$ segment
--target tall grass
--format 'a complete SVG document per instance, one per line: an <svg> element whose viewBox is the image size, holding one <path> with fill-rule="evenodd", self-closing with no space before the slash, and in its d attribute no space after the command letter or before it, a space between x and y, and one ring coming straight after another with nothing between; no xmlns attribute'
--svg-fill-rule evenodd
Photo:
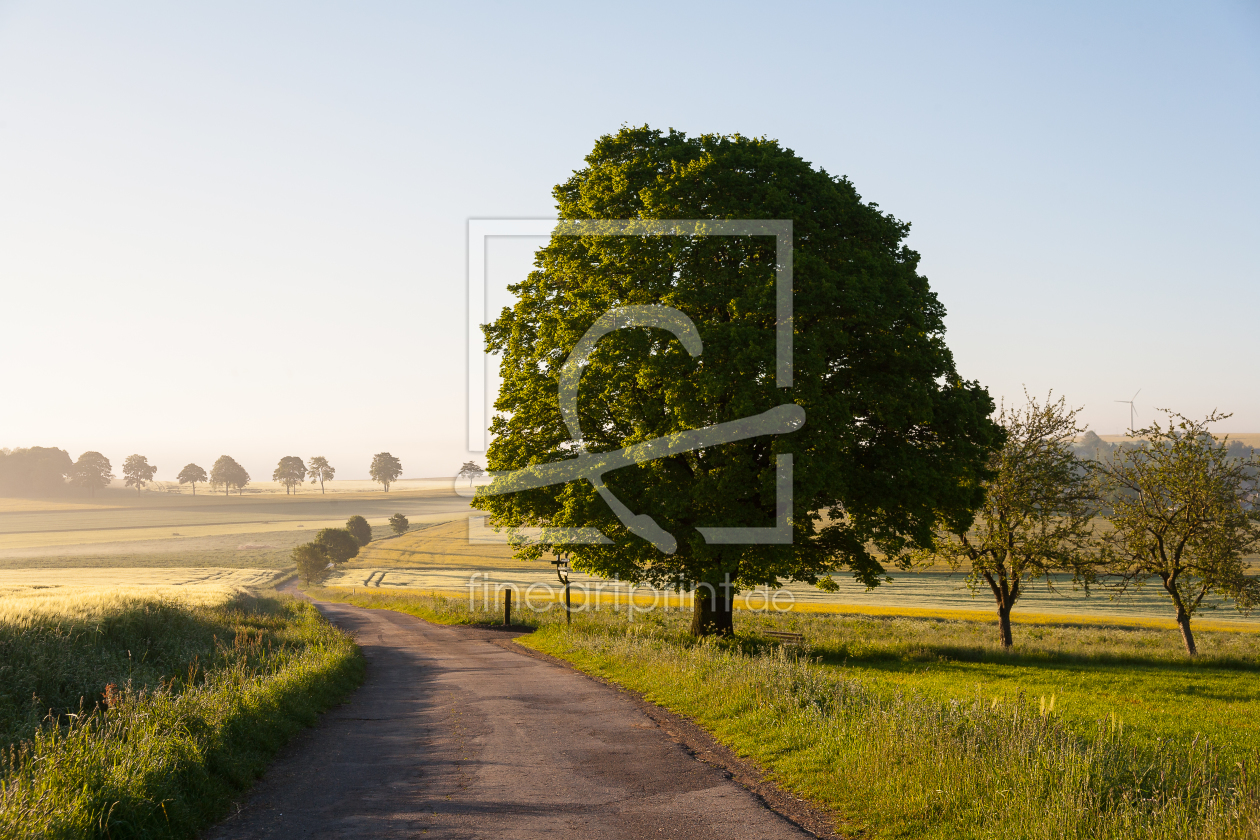
<svg viewBox="0 0 1260 840"><path fill-rule="evenodd" d="M50 610L26 611L24 621L0 622L0 701L7 705L0 717L5 739L13 741L0 761L0 837L80 838L89 837L186 837L224 814L232 799L252 782L279 747L327 706L339 700L361 680L362 664L352 640L323 621L314 608L300 601L238 595L220 604L189 604L161 598L116 598L108 608L61 616Z"/></svg>
<svg viewBox="0 0 1260 840"><path fill-rule="evenodd" d="M847 829L872 828L879 837L1004 838L1253 838L1260 835L1260 786L1255 762L1220 768L1211 745L1202 741L1148 751L1134 748L1115 719L1103 721L1087 737L1063 724L1045 699L997 702L984 698L943 703L909 694L882 695L788 647L754 653L713 641L691 643L663 623L617 628L582 622L569 629L553 624L526 642L642 692L652 700L691 717L772 772L786 787L834 808L852 822Z"/></svg>

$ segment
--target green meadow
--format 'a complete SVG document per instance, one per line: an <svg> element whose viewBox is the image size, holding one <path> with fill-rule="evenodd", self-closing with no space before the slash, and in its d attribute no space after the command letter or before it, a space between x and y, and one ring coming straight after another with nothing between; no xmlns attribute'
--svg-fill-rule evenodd
<svg viewBox="0 0 1260 840"><path fill-rule="evenodd" d="M735 640L697 640L688 635L689 612L674 610L628 616L607 609L577 614L569 627L560 609L518 614L517 625L535 630L518 642L566 660L579 669L611 680L695 721L791 791L829 810L845 836L894 838L1249 838L1260 835L1260 743L1256 723L1260 705L1260 633L1200 630L1201 656L1189 660L1174 629L1098 624L1019 624L1014 651L1002 651L991 622L888 616L738 613ZM468 606L467 599L383 591L324 589L311 594L363 606L397 610L442 623L494 623L502 613ZM766 631L800 633L801 642L781 642Z"/></svg>

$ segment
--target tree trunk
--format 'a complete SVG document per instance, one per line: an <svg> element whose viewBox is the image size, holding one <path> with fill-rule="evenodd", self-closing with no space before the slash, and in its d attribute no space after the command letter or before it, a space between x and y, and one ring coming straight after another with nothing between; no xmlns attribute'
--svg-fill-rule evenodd
<svg viewBox="0 0 1260 840"><path fill-rule="evenodd" d="M1177 621L1187 653L1192 656L1197 655L1197 649L1191 629L1190 624L1190 616L1179 610Z"/></svg>
<svg viewBox="0 0 1260 840"><path fill-rule="evenodd" d="M1013 645L1013 641L1010 618L1011 605L1003 605L999 604L998 609L1000 642L1005 649L1009 650Z"/></svg>
<svg viewBox="0 0 1260 840"><path fill-rule="evenodd" d="M718 586L715 592L711 592L708 587L697 588L693 596L693 616L691 632L694 636L716 635L725 636L733 635L733 599L729 587Z"/></svg>
<svg viewBox="0 0 1260 840"><path fill-rule="evenodd" d="M991 572L984 571L983 576L989 585L996 602L999 621L999 641L1005 650L1010 650L1013 645L1013 640L1010 621L1010 613L1020 595L1021 580L1017 577L1013 584L1009 583L1007 577L995 578Z"/></svg>

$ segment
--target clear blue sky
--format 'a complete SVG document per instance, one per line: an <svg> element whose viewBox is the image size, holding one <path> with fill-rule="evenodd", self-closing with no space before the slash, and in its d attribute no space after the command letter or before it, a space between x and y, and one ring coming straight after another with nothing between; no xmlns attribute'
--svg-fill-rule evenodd
<svg viewBox="0 0 1260 840"><path fill-rule="evenodd" d="M1260 296L1260 3L721 3L555 4L530 10L516 4L0 2L0 445L100 449L118 465L131 452L147 454L169 480L183 464L233 454L261 479L283 454L326 454L345 477L364 477L372 452L392 450L411 476L450 474L464 458L464 230L468 217L550 217L550 188L579 166L596 137L626 124L774 137L829 173L849 175L865 198L913 224L911 242L948 312L948 338L962 373L1007 398L1054 389L1079 406L1096 432L1119 433L1129 420L1125 399L1140 387L1139 420L1161 405L1197 415L1216 407L1236 413L1224 430L1260 432L1260 390L1254 376ZM494 276L507 283L514 262L501 258Z"/></svg>

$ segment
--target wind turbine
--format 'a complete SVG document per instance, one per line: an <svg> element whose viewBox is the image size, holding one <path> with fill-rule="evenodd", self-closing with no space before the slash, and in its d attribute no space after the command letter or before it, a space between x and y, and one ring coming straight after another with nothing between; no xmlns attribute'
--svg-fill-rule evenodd
<svg viewBox="0 0 1260 840"><path fill-rule="evenodd" d="M1133 430L1133 426L1135 418L1135 411L1134 402L1141 389L1139 389L1130 400L1117 400L1114 402L1122 403L1126 403L1130 405L1131 415L1130 426L1129 428L1130 434Z"/></svg>

